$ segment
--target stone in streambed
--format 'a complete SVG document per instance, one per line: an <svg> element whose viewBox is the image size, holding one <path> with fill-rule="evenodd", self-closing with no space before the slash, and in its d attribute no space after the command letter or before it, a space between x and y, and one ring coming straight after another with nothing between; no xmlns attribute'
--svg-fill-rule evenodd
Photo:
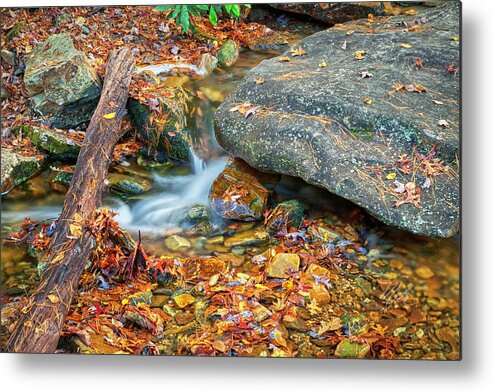
<svg viewBox="0 0 493 392"><path fill-rule="evenodd" d="M183 250L190 248L192 246L190 242L186 239L180 236L176 235L172 235L168 237L167 237L164 242L165 246L172 251Z"/></svg>
<svg viewBox="0 0 493 392"><path fill-rule="evenodd" d="M111 191L119 195L138 195L147 192L152 189L152 183L147 180L142 178L115 173L109 173L107 179Z"/></svg>
<svg viewBox="0 0 493 392"><path fill-rule="evenodd" d="M290 271L295 272L299 270L300 260L299 256L297 254L285 253L279 253L274 256L267 269L267 276L274 278L287 278L290 276L285 272Z"/></svg>
<svg viewBox="0 0 493 392"><path fill-rule="evenodd" d="M17 128L13 130L14 133L29 137L29 138L34 146L46 152L51 159L58 160L76 160L81 148L81 144L72 137L68 131L57 130L26 125Z"/></svg>
<svg viewBox="0 0 493 392"><path fill-rule="evenodd" d="M250 230L244 231L235 234L225 240L224 241L224 245L227 247L248 246L260 244L264 242L268 239L268 234L265 230L261 229L254 229Z"/></svg>
<svg viewBox="0 0 493 392"><path fill-rule="evenodd" d="M241 158L257 169L298 177L309 183L326 189L361 206L384 223L425 236L450 237L457 233L459 226L459 178L454 173L458 173L459 139L459 95L460 80L454 72L447 72L446 65L459 65L459 42L450 38L459 35L459 4L452 2L442 4L412 16L397 16L375 21L367 32L367 19L335 26L305 38L301 43L305 54L292 57L288 51L281 56L292 59L286 62L276 58L265 60L247 74L237 88L215 112L215 129L218 142L231 155ZM423 168L415 168L416 176L399 173L397 180L404 184L413 181L421 191L419 207L408 203L393 207L398 198L393 190L396 186L394 176L385 169L396 166L402 153L413 159L418 154L430 154L443 161L442 168L448 167L448 173L437 174L428 188ZM262 109L261 115L245 116L232 109L245 102ZM415 67L417 57L428 60L423 68ZM361 77L364 71L371 73L374 77ZM381 177L375 176L375 169L384 172ZM365 98L373 99L371 105L364 103ZM263 78L266 83L254 83L259 78ZM318 67L325 60L327 67ZM401 88L396 83L409 87Z"/></svg>
<svg viewBox="0 0 493 392"><path fill-rule="evenodd" d="M211 208L222 218L248 221L259 220L262 218L266 207L269 192L259 181L255 176L229 164L218 176L213 183L210 192L209 197Z"/></svg>
<svg viewBox="0 0 493 392"><path fill-rule="evenodd" d="M7 148L2 148L1 165L1 195L8 193L13 188L21 184L38 173L41 169L44 162L44 157L40 155L32 156L23 156Z"/></svg>
<svg viewBox="0 0 493 392"><path fill-rule="evenodd" d="M279 203L269 214L266 219L266 226L271 230L276 231L280 229L285 225L288 227L293 227L297 228L301 225L304 213L304 207L302 203L297 200L293 199Z"/></svg>
<svg viewBox="0 0 493 392"><path fill-rule="evenodd" d="M45 116L51 123L52 127L65 129L74 128L90 120L97 105L101 91L101 83L95 70L89 63L84 53L76 50L69 34L58 34L50 37L34 49L26 59L25 66L24 82L34 108Z"/></svg>
<svg viewBox="0 0 493 392"><path fill-rule="evenodd" d="M227 40L223 45L217 52L218 65L223 68L229 67L233 65L237 61L239 57L239 46L236 42L231 40Z"/></svg>

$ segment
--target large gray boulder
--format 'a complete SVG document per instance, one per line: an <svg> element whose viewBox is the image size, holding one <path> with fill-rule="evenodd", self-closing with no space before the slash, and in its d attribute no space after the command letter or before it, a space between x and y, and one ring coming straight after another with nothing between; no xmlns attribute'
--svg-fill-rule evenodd
<svg viewBox="0 0 493 392"><path fill-rule="evenodd" d="M95 70L89 63L84 53L76 50L68 34L59 34L52 36L36 47L26 60L25 66L24 82L34 108L42 114L47 117L53 127L64 129L74 128L90 120L99 100L101 89L99 78Z"/></svg>
<svg viewBox="0 0 493 392"><path fill-rule="evenodd" d="M1 151L1 173L0 177L1 191L2 195L6 194L15 187L26 181L41 171L44 160L44 157L40 155L32 156L24 156L17 153L10 149L2 148Z"/></svg>
<svg viewBox="0 0 493 392"><path fill-rule="evenodd" d="M383 222L421 235L447 237L457 234L459 226L459 180L458 176L460 75L456 70L459 65L459 4L454 2L413 16L393 17L371 23L367 19L334 27L311 36L302 41L303 49L264 61L250 72L238 87L218 109L215 116L217 140L228 152L258 169L300 177L309 183L320 186L361 206Z"/></svg>

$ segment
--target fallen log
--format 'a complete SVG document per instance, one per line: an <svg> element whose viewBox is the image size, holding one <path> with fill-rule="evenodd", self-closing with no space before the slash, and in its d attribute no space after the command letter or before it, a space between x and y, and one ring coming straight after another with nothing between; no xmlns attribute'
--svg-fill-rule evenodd
<svg viewBox="0 0 493 392"><path fill-rule="evenodd" d="M41 276L39 285L22 311L23 315L17 322L6 346L6 351L15 352L48 353L55 352L66 315L76 292L79 280L89 257L96 244L92 234L84 225L95 216L97 208L101 205L102 193L112 154L115 145L123 133L121 122L125 112L132 70L135 64L131 51L127 47L110 53L106 67L103 89L99 103L87 129L83 144L79 154L73 178L66 196L62 211L56 222L56 228L48 253L50 260L48 267Z"/></svg>

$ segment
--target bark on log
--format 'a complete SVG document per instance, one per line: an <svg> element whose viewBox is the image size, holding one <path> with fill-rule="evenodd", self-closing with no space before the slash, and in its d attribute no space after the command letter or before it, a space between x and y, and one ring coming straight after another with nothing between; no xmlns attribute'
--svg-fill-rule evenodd
<svg viewBox="0 0 493 392"><path fill-rule="evenodd" d="M131 51L127 47L110 53L106 67L103 89L99 103L87 129L83 145L79 154L73 178L66 196L62 212L56 223L56 230L49 250L50 262L28 304L23 310L23 315L18 321L7 343L6 352L27 352L46 353L55 352L66 315L76 292L81 274L95 245L94 239L86 229L75 239L69 225L92 219L101 203L101 197L114 146L122 135L121 121L124 116L132 70L135 64Z"/></svg>

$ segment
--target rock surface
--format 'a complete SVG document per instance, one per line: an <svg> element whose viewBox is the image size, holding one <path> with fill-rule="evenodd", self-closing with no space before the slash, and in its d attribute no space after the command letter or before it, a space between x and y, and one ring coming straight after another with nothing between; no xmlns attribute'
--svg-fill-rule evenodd
<svg viewBox="0 0 493 392"><path fill-rule="evenodd" d="M249 73L239 86L217 110L215 117L217 140L230 154L243 159L257 169L296 176L354 202L385 223L423 235L448 237L457 233L459 226L459 187L457 158L459 154L459 74L455 71L459 64L459 4L453 3L439 6L413 16L398 16L372 22L366 19L351 23L339 25L306 38L301 45L306 54L291 56L291 61L281 61L277 58L264 61ZM425 67L416 65L419 57ZM255 83L262 77L265 83Z"/></svg>
<svg viewBox="0 0 493 392"><path fill-rule="evenodd" d="M375 13L375 10L371 7L363 5L365 3L353 3L345 2L333 3L330 2L326 3L281 3L271 4L272 7L284 11L305 15L317 20L330 24L344 23L349 21L367 17L369 13Z"/></svg>
<svg viewBox="0 0 493 392"><path fill-rule="evenodd" d="M217 54L218 65L224 68L232 66L238 59L239 55L239 47L236 42L228 39L218 51Z"/></svg>
<svg viewBox="0 0 493 392"><path fill-rule="evenodd" d="M29 137L34 146L44 151L52 158L58 160L76 160L78 156L81 147L80 142L75 141L67 132L27 125L14 129L14 133L18 133L22 132L23 135Z"/></svg>
<svg viewBox="0 0 493 392"><path fill-rule="evenodd" d="M234 160L230 160L224 170L218 176L212 185L209 197L212 210L224 219L233 219L247 221L257 220L261 219L266 207L269 191L262 184L254 174L259 172L252 168L245 169L246 164ZM258 177L262 176L261 172Z"/></svg>
<svg viewBox="0 0 493 392"><path fill-rule="evenodd" d="M76 50L68 34L57 34L52 36L36 47L26 60L26 67L24 78L26 89L31 99L34 108L45 116L51 123L53 127L64 129L74 128L91 119L98 102L101 90L101 84L95 70L89 63L84 53Z"/></svg>
<svg viewBox="0 0 493 392"><path fill-rule="evenodd" d="M42 156L22 156L9 149L2 148L1 155L1 194L6 194L13 188L19 185L35 175L41 170L44 160Z"/></svg>

